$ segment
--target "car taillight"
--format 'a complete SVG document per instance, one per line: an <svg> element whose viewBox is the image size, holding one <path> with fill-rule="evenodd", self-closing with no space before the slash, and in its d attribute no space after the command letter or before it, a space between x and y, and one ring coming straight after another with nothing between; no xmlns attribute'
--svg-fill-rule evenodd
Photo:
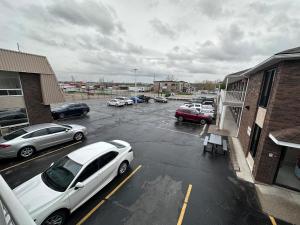
<svg viewBox="0 0 300 225"><path fill-rule="evenodd" d="M6 148L11 146L7 144L0 144L0 148Z"/></svg>

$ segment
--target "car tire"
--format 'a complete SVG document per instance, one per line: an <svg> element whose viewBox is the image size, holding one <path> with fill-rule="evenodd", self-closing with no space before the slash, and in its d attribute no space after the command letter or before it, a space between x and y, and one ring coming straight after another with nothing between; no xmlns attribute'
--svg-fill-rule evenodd
<svg viewBox="0 0 300 225"><path fill-rule="evenodd" d="M88 112L89 111L84 110L82 114L84 116L86 116Z"/></svg>
<svg viewBox="0 0 300 225"><path fill-rule="evenodd" d="M64 113L60 113L58 117L60 118L58 119L64 119L65 117Z"/></svg>
<svg viewBox="0 0 300 225"><path fill-rule="evenodd" d="M129 165L127 161L123 161L120 165L118 169L118 175L120 176L124 175L127 171L129 167Z"/></svg>
<svg viewBox="0 0 300 225"><path fill-rule="evenodd" d="M35 152L35 148L32 146L28 146L21 148L18 153L18 156L21 158L25 159L31 157Z"/></svg>
<svg viewBox="0 0 300 225"><path fill-rule="evenodd" d="M75 132L73 139L76 141L80 141L84 139L84 134L81 132L77 132L76 134Z"/></svg>
<svg viewBox="0 0 300 225"><path fill-rule="evenodd" d="M42 225L50 225L54 224L57 225L61 225L65 224L65 223L67 219L67 212L63 210L59 210L53 213L49 216L43 221Z"/></svg>
<svg viewBox="0 0 300 225"><path fill-rule="evenodd" d="M201 119L200 122L201 125L205 125L206 124L206 120L205 119Z"/></svg>
<svg viewBox="0 0 300 225"><path fill-rule="evenodd" d="M180 116L176 119L180 122L184 122L182 121L184 120L182 116Z"/></svg>

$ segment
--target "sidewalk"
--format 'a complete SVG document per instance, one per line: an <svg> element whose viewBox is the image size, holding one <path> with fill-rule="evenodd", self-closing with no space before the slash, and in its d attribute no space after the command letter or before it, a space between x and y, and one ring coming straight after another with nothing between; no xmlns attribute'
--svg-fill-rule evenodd
<svg viewBox="0 0 300 225"><path fill-rule="evenodd" d="M262 210L266 213L275 217L283 220L293 224L300 225L300 193L274 185L270 185L258 183L254 181L253 177L247 162L242 148L238 139L234 137L228 137L229 139L231 160L235 171L238 178L255 184L257 195L259 199Z"/></svg>

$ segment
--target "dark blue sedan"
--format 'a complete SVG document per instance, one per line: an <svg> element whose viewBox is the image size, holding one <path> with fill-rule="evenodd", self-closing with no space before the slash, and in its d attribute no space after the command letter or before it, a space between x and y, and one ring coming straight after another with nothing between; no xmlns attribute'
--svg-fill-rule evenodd
<svg viewBox="0 0 300 225"><path fill-rule="evenodd" d="M90 109L87 104L83 103L69 103L56 108L54 108L51 113L52 113L52 117L55 119L62 119L68 117L76 116L85 115L90 111Z"/></svg>
<svg viewBox="0 0 300 225"><path fill-rule="evenodd" d="M142 103L145 101L135 96L134 96L129 99L133 100L134 103Z"/></svg>

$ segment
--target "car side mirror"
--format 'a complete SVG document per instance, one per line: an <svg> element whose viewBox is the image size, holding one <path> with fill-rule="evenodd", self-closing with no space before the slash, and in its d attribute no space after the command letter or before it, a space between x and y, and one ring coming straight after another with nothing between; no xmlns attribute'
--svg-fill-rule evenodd
<svg viewBox="0 0 300 225"><path fill-rule="evenodd" d="M70 130L71 129L66 129L65 132L69 132Z"/></svg>
<svg viewBox="0 0 300 225"><path fill-rule="evenodd" d="M75 190L82 188L85 186L83 183L79 182L77 182L75 186Z"/></svg>
<svg viewBox="0 0 300 225"><path fill-rule="evenodd" d="M53 161L50 165L51 168L54 164L54 163Z"/></svg>

